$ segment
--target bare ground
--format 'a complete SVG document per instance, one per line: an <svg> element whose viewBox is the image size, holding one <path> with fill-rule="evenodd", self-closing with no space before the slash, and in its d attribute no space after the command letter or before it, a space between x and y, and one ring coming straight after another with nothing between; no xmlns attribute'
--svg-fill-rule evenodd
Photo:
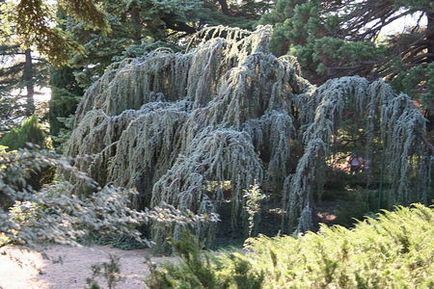
<svg viewBox="0 0 434 289"><path fill-rule="evenodd" d="M109 261L110 254L120 257L120 268L123 279L115 288L122 289L145 289L144 280L149 273L149 266L145 263L145 257L150 257L151 261L158 264L165 262L173 262L175 258L165 257L151 257L149 250L122 250L104 246L82 247L72 247L53 245L44 250L49 257L48 261L42 254L35 250L24 250L18 247L8 247L0 249L0 289L81 289L86 287L86 278L91 276L91 266L97 264ZM106 283L100 279L101 288L107 288Z"/></svg>

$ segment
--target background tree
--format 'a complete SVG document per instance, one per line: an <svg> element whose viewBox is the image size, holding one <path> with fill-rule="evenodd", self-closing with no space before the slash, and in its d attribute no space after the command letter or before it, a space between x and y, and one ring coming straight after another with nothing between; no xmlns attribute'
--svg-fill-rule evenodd
<svg viewBox="0 0 434 289"><path fill-rule="evenodd" d="M0 55L2 66L0 70L0 87L1 93L5 99L14 100L10 115L15 115L19 111L28 116L35 114L35 103L34 99L35 91L35 86L46 86L48 83L48 65L46 61L40 58L34 56L31 49L21 49L19 45L9 45L5 44L0 47Z"/></svg>
<svg viewBox="0 0 434 289"><path fill-rule="evenodd" d="M82 20L81 25L87 29L99 29L103 34L110 30L104 14L92 1L60 1L54 2L29 0L15 1L0 0L0 59L1 63L0 76L0 89L1 131L6 132L20 124L20 118L24 116L32 116L35 112L35 106L34 95L36 86L46 87L50 76L48 63L45 59L57 66L67 63L72 53L84 53L83 49L79 43L72 39L70 35L58 25L58 19L55 14L56 9Z"/></svg>
<svg viewBox="0 0 434 289"><path fill-rule="evenodd" d="M330 78L345 75L359 75L371 78L384 77L391 82L398 89L423 100L426 107L431 100L434 96L432 88L433 63L433 14L433 2L428 0L414 1L383 0L377 1L372 0L356 1L347 0L341 1L331 1L278 0L272 12L262 18L262 23L271 23L275 27L272 45L273 51L278 55L289 53L296 56L300 62L306 77L313 82L319 84ZM407 27L404 32L381 38L380 31L394 21L402 20L407 16L413 16L416 20L412 27ZM424 16L427 21L427 26L423 27L421 23Z"/></svg>
<svg viewBox="0 0 434 289"><path fill-rule="evenodd" d="M47 86L48 74L48 65L44 57L56 65L66 62L72 50L81 52L81 47L64 32L53 25L56 19L53 15L54 7L47 2L31 0L14 1L0 0L0 60L1 64L0 75L0 86L1 131L6 131L19 123L19 116L32 116L35 112L35 103L34 98L35 86ZM59 1L59 5L70 14L83 20L86 25L108 30L103 13L90 1Z"/></svg>
<svg viewBox="0 0 434 289"><path fill-rule="evenodd" d="M374 41L379 39L381 30L389 24L395 21L404 21L404 17L411 16L415 19L413 26L406 27L402 33L397 33L386 38L384 42L387 48L387 58L378 64L378 74L391 81L397 89L418 97L427 105L434 100L434 91L432 87L434 64L434 2L427 0L410 1L406 0L386 0L378 1L366 0L356 4L346 0L338 4L336 8L347 12L344 17L345 25L342 29L342 35L358 41L362 40ZM420 24L425 17L426 25Z"/></svg>
<svg viewBox="0 0 434 289"><path fill-rule="evenodd" d="M13 124L15 119L21 115L32 116L35 112L35 104L34 100L35 86L46 86L47 82L47 63L32 52L31 48L22 47L16 33L16 25L14 25L11 17L12 5L3 1L0 5L2 13L0 19L0 24L1 28L0 35L0 61L1 65L0 72L0 91L2 111L2 120L1 131L7 131Z"/></svg>

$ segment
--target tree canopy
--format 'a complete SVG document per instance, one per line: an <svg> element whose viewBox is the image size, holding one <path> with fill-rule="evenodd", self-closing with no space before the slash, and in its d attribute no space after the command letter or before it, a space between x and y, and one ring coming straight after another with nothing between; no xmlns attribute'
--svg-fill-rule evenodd
<svg viewBox="0 0 434 289"><path fill-rule="evenodd" d="M309 80L319 84L331 77L347 75L359 75L371 78L383 77L390 81L396 88L428 101L433 98L432 81L434 41L433 30L434 16L434 9L432 1L396 1L390 0L336 1L278 0L272 12L262 17L262 23L271 23L275 27L272 45L272 50L278 55L289 53L297 57ZM413 16L415 20L414 25L392 35L381 36L380 32L389 24L395 21L403 21L405 16ZM424 28L421 24L422 19L426 19L427 24Z"/></svg>

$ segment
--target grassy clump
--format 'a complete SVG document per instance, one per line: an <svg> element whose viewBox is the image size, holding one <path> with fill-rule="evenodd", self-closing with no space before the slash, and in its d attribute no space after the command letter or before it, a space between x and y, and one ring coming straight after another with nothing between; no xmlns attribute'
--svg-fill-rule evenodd
<svg viewBox="0 0 434 289"><path fill-rule="evenodd" d="M7 133L0 137L0 152L1 162L8 158L4 155L8 153L13 154L20 149L36 147L36 148L51 149L52 147L51 140L47 133L46 129L36 115L24 118L20 125L7 132ZM45 184L47 184L54 180L55 170L49 163L45 163L44 166L36 169L29 169L31 165L22 169L28 174L22 180L23 187L19 189L23 189L25 185L30 186L34 189L38 190ZM0 207L6 207L10 205L10 200L6 199L1 189L0 190ZM9 176L5 178L8 179L13 178L13 176Z"/></svg>
<svg viewBox="0 0 434 289"><path fill-rule="evenodd" d="M46 148L50 147L48 138L46 133L43 127L40 123L37 116L32 116L23 120L19 127L13 129L0 138L0 146L6 146L10 150L15 150L26 147L26 144L30 143L42 147Z"/></svg>
<svg viewBox="0 0 434 289"><path fill-rule="evenodd" d="M269 238L264 236L248 240L244 247L247 253L235 252L227 252L215 255L200 253L198 247L192 246L191 240L181 241L178 250L181 254L181 262L174 265L165 265L152 273L148 283L151 289L158 288L225 288L229 289L280 288L428 288L434 287L434 210L419 204L411 207L399 207L396 211L384 213L359 223L351 230L340 226L330 227L322 227L318 233L308 233L299 237L284 236Z"/></svg>

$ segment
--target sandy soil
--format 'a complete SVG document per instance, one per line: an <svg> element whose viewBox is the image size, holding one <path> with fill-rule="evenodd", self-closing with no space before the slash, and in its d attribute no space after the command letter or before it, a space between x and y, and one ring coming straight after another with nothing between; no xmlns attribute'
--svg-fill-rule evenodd
<svg viewBox="0 0 434 289"><path fill-rule="evenodd" d="M23 250L17 247L8 247L0 249L0 289L68 289L85 288L86 284L86 278L91 276L91 266L100 263L109 261L110 254L120 257L120 267L123 280L115 287L121 289L131 289L146 288L143 281L149 272L148 267L145 263L145 257L151 257L149 250L130 250L126 251L105 246L83 247L69 247L56 245L48 247L45 251L49 257L49 260L43 258L42 254L36 251ZM158 264L165 262L173 262L175 258L163 257L152 257L151 261ZM101 288L107 288L106 283L100 281Z"/></svg>

